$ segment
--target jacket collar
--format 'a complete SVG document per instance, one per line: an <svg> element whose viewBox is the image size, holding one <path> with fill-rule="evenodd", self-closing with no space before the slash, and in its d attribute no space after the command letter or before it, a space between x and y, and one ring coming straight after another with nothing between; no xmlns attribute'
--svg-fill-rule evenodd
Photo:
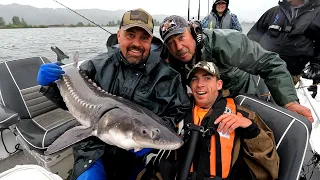
<svg viewBox="0 0 320 180"><path fill-rule="evenodd" d="M300 7L299 6L300 12L300 13L304 11L308 10L315 7L315 6L319 6L320 4L320 0L309 0L304 2L306 3ZM278 3L280 7L288 11L292 11L290 9L290 4L285 0L281 0L283 1L279 1Z"/></svg>

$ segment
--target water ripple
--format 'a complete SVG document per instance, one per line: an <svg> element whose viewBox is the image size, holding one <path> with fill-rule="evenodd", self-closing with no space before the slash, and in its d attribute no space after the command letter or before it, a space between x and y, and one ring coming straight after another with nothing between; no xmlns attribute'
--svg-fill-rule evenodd
<svg viewBox="0 0 320 180"><path fill-rule="evenodd" d="M11 60L39 56L43 56L53 61L56 61L56 54L49 48L52 46L57 46L68 55L72 57L76 50L80 52L79 60L87 60L92 58L99 54L107 51L105 44L110 34L97 27L84 27L82 28L39 28L17 29L0 29L0 37L1 41L0 46L0 61ZM113 33L117 33L119 27L106 27L107 30ZM155 27L154 32L155 36L159 37L159 27ZM245 33L250 29L252 25L246 26L242 25Z"/></svg>
<svg viewBox="0 0 320 180"><path fill-rule="evenodd" d="M93 27L85 27L83 28L47 28L39 29L35 28L25 29L1 29L0 32L1 41L0 46L0 61L12 60L16 59L32 57L39 56L43 56L55 62L56 58L55 53L51 51L50 46L57 46L68 55L71 57L76 52L74 51L79 51L80 55L80 60L86 60L92 58L98 54L107 51L105 44L107 39L110 35L99 28ZM116 33L119 27L110 27L112 28L106 28L111 32Z"/></svg>

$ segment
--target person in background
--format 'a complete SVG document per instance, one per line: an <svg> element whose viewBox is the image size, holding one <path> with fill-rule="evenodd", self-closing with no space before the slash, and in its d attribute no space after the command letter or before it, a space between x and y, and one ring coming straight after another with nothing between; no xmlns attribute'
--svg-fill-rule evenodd
<svg viewBox="0 0 320 180"><path fill-rule="evenodd" d="M214 29L234 29L239 31L242 32L242 28L240 23L236 15L230 12L228 8L229 4L229 0L216 0L212 6L212 9L209 15L206 16L201 22L201 24L203 28Z"/></svg>
<svg viewBox="0 0 320 180"><path fill-rule="evenodd" d="M267 50L278 53L285 62L295 84L300 80L301 73L306 78L313 79L315 84L320 83L320 0L284 0L279 2L278 5L266 11L255 24L247 34L249 38L259 43L264 48ZM308 62L310 62L307 72L302 72ZM314 92L314 98L316 94L316 88L312 88Z"/></svg>

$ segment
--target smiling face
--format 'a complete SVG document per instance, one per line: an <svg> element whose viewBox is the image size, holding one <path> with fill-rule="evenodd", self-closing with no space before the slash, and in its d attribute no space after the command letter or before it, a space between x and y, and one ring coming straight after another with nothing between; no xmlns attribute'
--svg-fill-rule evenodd
<svg viewBox="0 0 320 180"><path fill-rule="evenodd" d="M199 107L209 109L207 108L211 108L215 101L219 93L218 91L222 89L222 80L217 79L217 78L207 71L203 69L198 68L194 73L191 79L190 86L195 102Z"/></svg>
<svg viewBox="0 0 320 180"><path fill-rule="evenodd" d="M133 27L126 30L119 29L117 35L118 40L120 48L120 50L122 54L130 64L137 64L139 63L148 56L150 49L151 45L152 37L149 33L142 28L138 27Z"/></svg>
<svg viewBox="0 0 320 180"><path fill-rule="evenodd" d="M196 45L196 43L191 34L190 29L186 28L185 32L180 34L174 35L168 38L166 44L171 54L177 59L183 62L187 62L190 61L195 53Z"/></svg>
<svg viewBox="0 0 320 180"><path fill-rule="evenodd" d="M221 1L222 2L217 3L216 6L216 11L220 14L222 14L226 9L226 3Z"/></svg>

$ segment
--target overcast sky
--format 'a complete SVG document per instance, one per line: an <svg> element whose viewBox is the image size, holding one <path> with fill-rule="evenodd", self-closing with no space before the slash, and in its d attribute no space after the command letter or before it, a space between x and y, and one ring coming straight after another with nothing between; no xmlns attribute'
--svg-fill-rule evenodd
<svg viewBox="0 0 320 180"><path fill-rule="evenodd" d="M82 0L57 0L72 9L86 9L95 8L107 10L112 10L123 9L127 10L137 8L143 8L151 14L168 14L187 15L188 11L188 0L157 0L159 1L151 0L88 0L90 1ZM231 0L230 2L229 9L235 14L243 18L240 20L256 20L268 9L278 4L278 0ZM52 0L0 0L0 4L8 4L15 3L34 6L34 7L43 8L45 7L50 8L63 8L62 6ZM190 0L190 13L197 16L199 0ZM201 0L201 15L203 16L207 15L208 11L208 0ZM209 0L210 10L214 0Z"/></svg>

